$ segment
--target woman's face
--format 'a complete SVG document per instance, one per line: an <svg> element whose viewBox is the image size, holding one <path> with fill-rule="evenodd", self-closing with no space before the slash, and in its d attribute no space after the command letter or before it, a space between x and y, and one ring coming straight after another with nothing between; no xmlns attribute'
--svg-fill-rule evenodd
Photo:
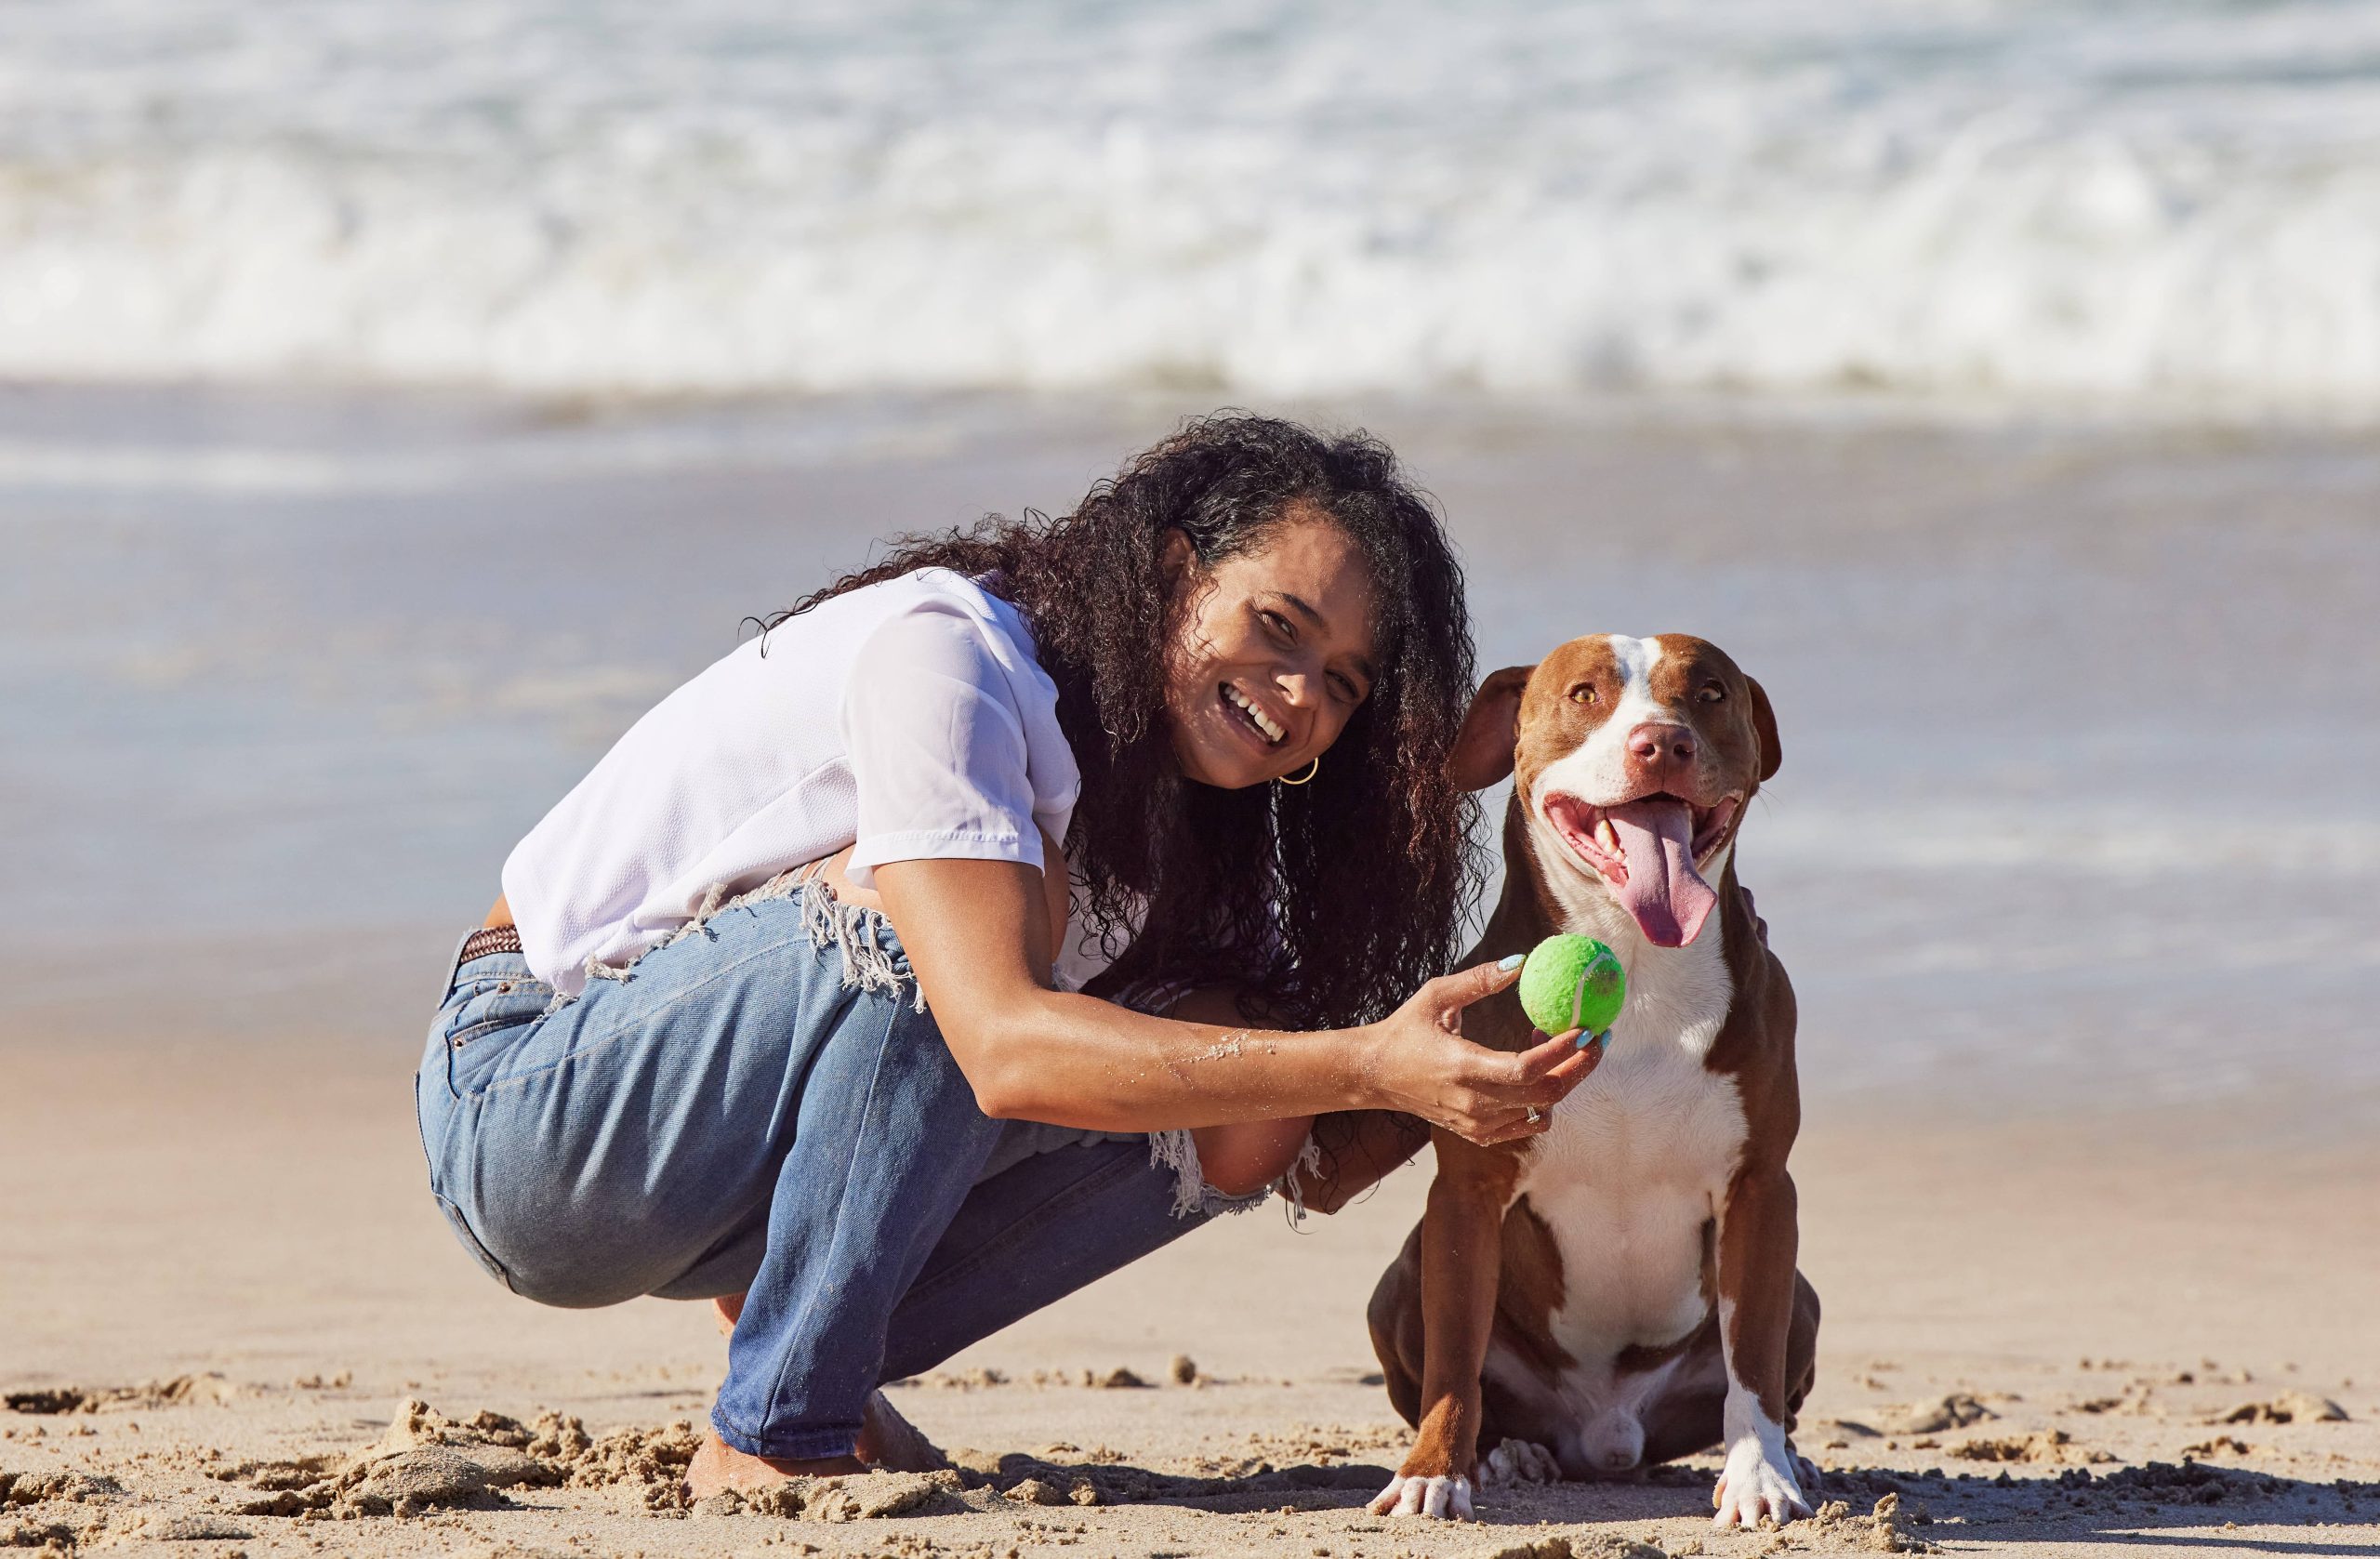
<svg viewBox="0 0 2380 1559"><path fill-rule="evenodd" d="M1329 746L1370 692L1375 674L1372 584L1362 556L1337 525L1317 517L1284 520L1260 548L1203 568L1185 536L1176 532L1168 544L1166 562L1186 607L1168 680L1167 701L1177 760L1189 779L1222 788L1242 788L1301 773Z"/></svg>

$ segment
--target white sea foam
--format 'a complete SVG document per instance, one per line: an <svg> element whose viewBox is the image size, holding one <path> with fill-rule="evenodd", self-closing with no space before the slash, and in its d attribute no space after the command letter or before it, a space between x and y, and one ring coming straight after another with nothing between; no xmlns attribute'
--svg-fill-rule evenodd
<svg viewBox="0 0 2380 1559"><path fill-rule="evenodd" d="M10 11L0 53L0 375L82 380L207 377L470 383L569 390L821 390L1194 384L1262 396L1385 390L1885 391L2360 411L2380 408L2380 0L1933 5L1765 0L1315 4L1280 0L1153 0L1133 7L567 3L562 0L86 0Z"/></svg>

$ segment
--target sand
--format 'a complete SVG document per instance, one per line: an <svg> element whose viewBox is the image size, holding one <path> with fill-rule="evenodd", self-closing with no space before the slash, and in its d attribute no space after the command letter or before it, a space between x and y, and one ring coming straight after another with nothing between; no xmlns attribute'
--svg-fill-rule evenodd
<svg viewBox="0 0 2380 1559"><path fill-rule="evenodd" d="M1368 1356L1360 1307L1426 1190L1426 1159L1344 1214L1293 1232L1275 1209L1214 1226L890 1394L955 1461L944 1474L878 1474L689 1507L677 1484L723 1356L705 1307L650 1301L589 1314L544 1310L500 1292L462 1256L427 1199L403 1103L404 1068L353 1046L155 1049L130 1088L123 1057L12 1043L0 1288L0 1541L56 1552L283 1554L791 1553L1444 1555L1991 1550L2021 1542L2109 1553L2154 1543L2350 1553L2380 1545L2380 1377L2370 1297L2380 1290L2380 1209L2367 1195L2380 1153L2296 1141L2239 1150L2240 1121L2051 1116L1951 1132L1837 1106L1818 1111L1796 1160L1805 1205L1804 1262L1826 1301L1820 1370L1799 1445L1825 1472L1819 1519L1769 1534L1708 1530L1709 1456L1619 1485L1566 1485L1484 1496L1476 1525L1426 1525L1362 1511L1407 1444Z"/></svg>

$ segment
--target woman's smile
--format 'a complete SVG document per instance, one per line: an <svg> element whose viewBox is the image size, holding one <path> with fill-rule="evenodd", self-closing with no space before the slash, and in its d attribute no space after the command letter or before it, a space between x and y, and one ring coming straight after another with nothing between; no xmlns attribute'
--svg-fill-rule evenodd
<svg viewBox="0 0 2380 1559"><path fill-rule="evenodd" d="M1231 683L1225 682L1220 687L1220 696L1241 716L1250 733L1263 746L1269 748L1279 744L1287 733L1282 723L1266 713L1261 702Z"/></svg>
<svg viewBox="0 0 2380 1559"><path fill-rule="evenodd" d="M1179 535L1167 554L1183 602L1167 696L1177 760L1188 779L1222 788L1243 788L1299 773L1326 752L1369 694L1376 671L1373 584L1362 553L1342 529L1320 512L1289 512L1251 549L1203 564Z"/></svg>

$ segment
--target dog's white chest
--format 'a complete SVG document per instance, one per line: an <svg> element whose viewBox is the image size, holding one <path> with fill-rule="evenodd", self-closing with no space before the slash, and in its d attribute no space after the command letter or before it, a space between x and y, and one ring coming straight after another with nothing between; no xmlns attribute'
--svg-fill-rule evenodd
<svg viewBox="0 0 2380 1559"><path fill-rule="evenodd" d="M1552 1318L1553 1339L1591 1376L1601 1375L1614 1354L1631 1345L1657 1346L1677 1341L1702 1322L1709 1302L1702 1288L1705 1233L1740 1158L1748 1129L1735 1079L1707 1068L1703 1061L1728 1008L1724 975L1717 988L1646 990L1622 1018L1596 1071L1562 1103L1515 1185L1548 1229L1561 1256L1563 1301Z"/></svg>

